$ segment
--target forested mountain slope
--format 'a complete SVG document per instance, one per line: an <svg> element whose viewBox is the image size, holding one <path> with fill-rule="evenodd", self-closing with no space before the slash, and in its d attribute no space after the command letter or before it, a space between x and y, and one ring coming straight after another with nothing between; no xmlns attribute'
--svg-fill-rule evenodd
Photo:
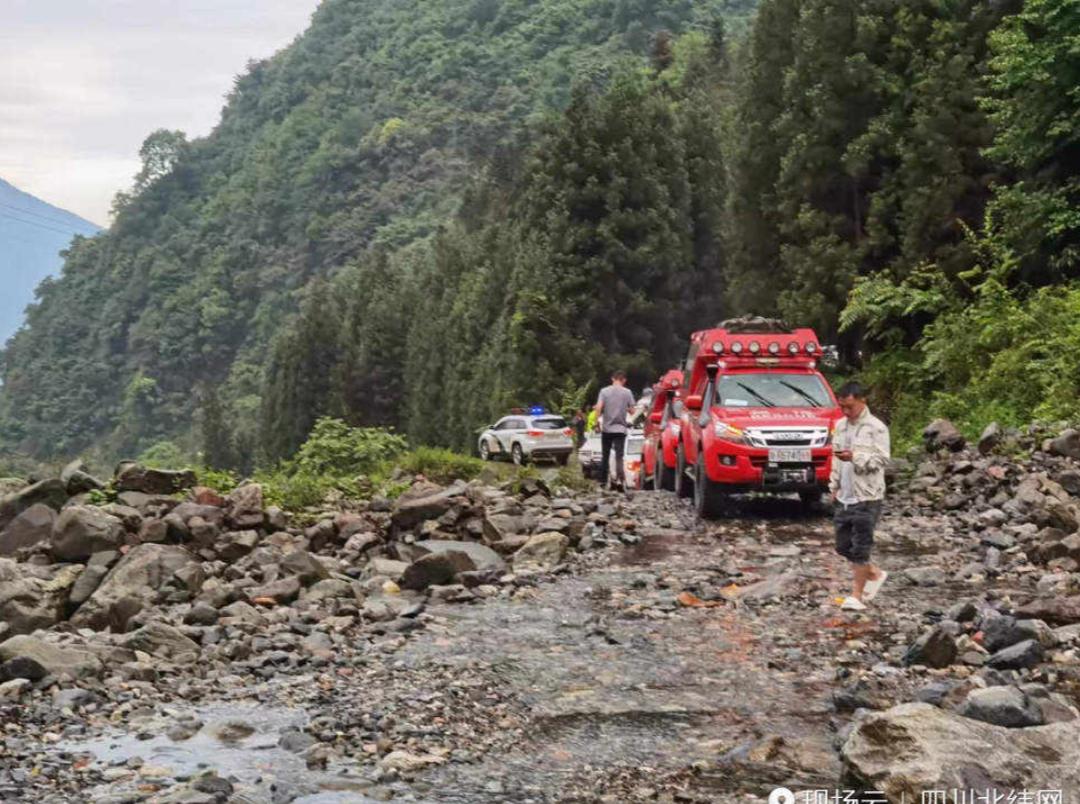
<svg viewBox="0 0 1080 804"><path fill-rule="evenodd" d="M131 193L118 198L116 220L107 234L79 245L68 257L63 277L42 288L40 301L4 355L4 438L9 445L40 455L68 453L97 442L109 453L136 451L187 430L201 386L216 388L237 418L249 422L257 411L267 346L296 304L296 292L374 247L397 247L425 237L456 210L462 190L484 162L512 164L522 126L567 103L572 84L603 85L617 63L646 54L661 29L677 34L726 14L743 15L753 3L744 0L325 0L308 30L288 48L239 77L215 132L191 143L179 132L157 131L142 148L144 166Z"/></svg>
<svg viewBox="0 0 1080 804"><path fill-rule="evenodd" d="M34 290L42 280L57 273L62 265L61 251L67 248L75 235L90 236L99 231L100 227L74 214L34 197L0 178L0 274L5 292L0 297L0 343L5 341L21 326L25 307L34 299Z"/></svg>

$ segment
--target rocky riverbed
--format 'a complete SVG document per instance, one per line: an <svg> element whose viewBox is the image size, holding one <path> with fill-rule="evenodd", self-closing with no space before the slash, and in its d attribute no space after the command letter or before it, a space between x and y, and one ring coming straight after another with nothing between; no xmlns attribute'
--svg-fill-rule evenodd
<svg viewBox="0 0 1080 804"><path fill-rule="evenodd" d="M837 608L848 581L824 511L803 512L796 500L735 498L721 521L699 524L686 503L666 493L576 494L533 480L496 487L477 482L440 487L419 478L399 500L341 501L307 522L267 505L253 483L222 497L188 475L123 464L113 480L117 500L101 505L100 482L73 464L62 477L11 490L0 505L0 800L50 802L682 801L761 802L775 788L865 791L867 801L916 801L929 790L1062 791L1062 802L1080 801L1080 434L1058 429L1010 432L992 428L970 448L946 422L927 432L927 452L901 462L878 537L878 557L892 577L869 611L852 615Z"/></svg>

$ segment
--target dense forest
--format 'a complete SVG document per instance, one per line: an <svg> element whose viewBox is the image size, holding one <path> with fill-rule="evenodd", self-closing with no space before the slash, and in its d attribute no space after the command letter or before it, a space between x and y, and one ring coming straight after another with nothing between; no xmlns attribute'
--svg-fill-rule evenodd
<svg viewBox="0 0 1080 804"><path fill-rule="evenodd" d="M954 416L965 428L1080 415L1080 118L1080 5L1068 0L762 0L758 3L663 0L456 0L445 3L326 0L296 44L239 78L216 132L200 141L162 130L147 139L134 189L119 198L112 229L71 249L62 278L44 283L25 327L5 349L0 410L5 445L41 457L91 449L103 456L173 451L221 467L246 469L291 455L322 414L363 425L396 427L416 443L469 448L474 432L511 404L540 402L562 410L582 402L612 366L624 367L638 387L680 358L687 333L730 314L760 312L818 328L876 388L877 401L903 435L932 412Z"/></svg>

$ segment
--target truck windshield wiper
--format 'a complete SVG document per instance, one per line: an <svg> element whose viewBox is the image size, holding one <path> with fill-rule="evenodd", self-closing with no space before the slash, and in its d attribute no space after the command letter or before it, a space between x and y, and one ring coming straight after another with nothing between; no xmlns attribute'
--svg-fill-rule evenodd
<svg viewBox="0 0 1080 804"><path fill-rule="evenodd" d="M774 407L777 405L765 397L751 387L741 382L736 382L737 385L748 392L763 403L767 407Z"/></svg>
<svg viewBox="0 0 1080 804"><path fill-rule="evenodd" d="M795 385L785 381L779 381L780 384L790 389L811 403L810 406L816 408L824 407L821 403L809 394L796 386Z"/></svg>

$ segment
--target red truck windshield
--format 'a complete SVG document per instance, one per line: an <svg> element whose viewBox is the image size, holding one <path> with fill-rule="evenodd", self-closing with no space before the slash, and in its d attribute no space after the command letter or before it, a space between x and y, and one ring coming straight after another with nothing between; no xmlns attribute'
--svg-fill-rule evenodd
<svg viewBox="0 0 1080 804"><path fill-rule="evenodd" d="M739 373L724 375L718 379L716 405L723 407L752 407L817 408L832 407L832 402L821 378L817 375L800 373L764 372L760 373Z"/></svg>

